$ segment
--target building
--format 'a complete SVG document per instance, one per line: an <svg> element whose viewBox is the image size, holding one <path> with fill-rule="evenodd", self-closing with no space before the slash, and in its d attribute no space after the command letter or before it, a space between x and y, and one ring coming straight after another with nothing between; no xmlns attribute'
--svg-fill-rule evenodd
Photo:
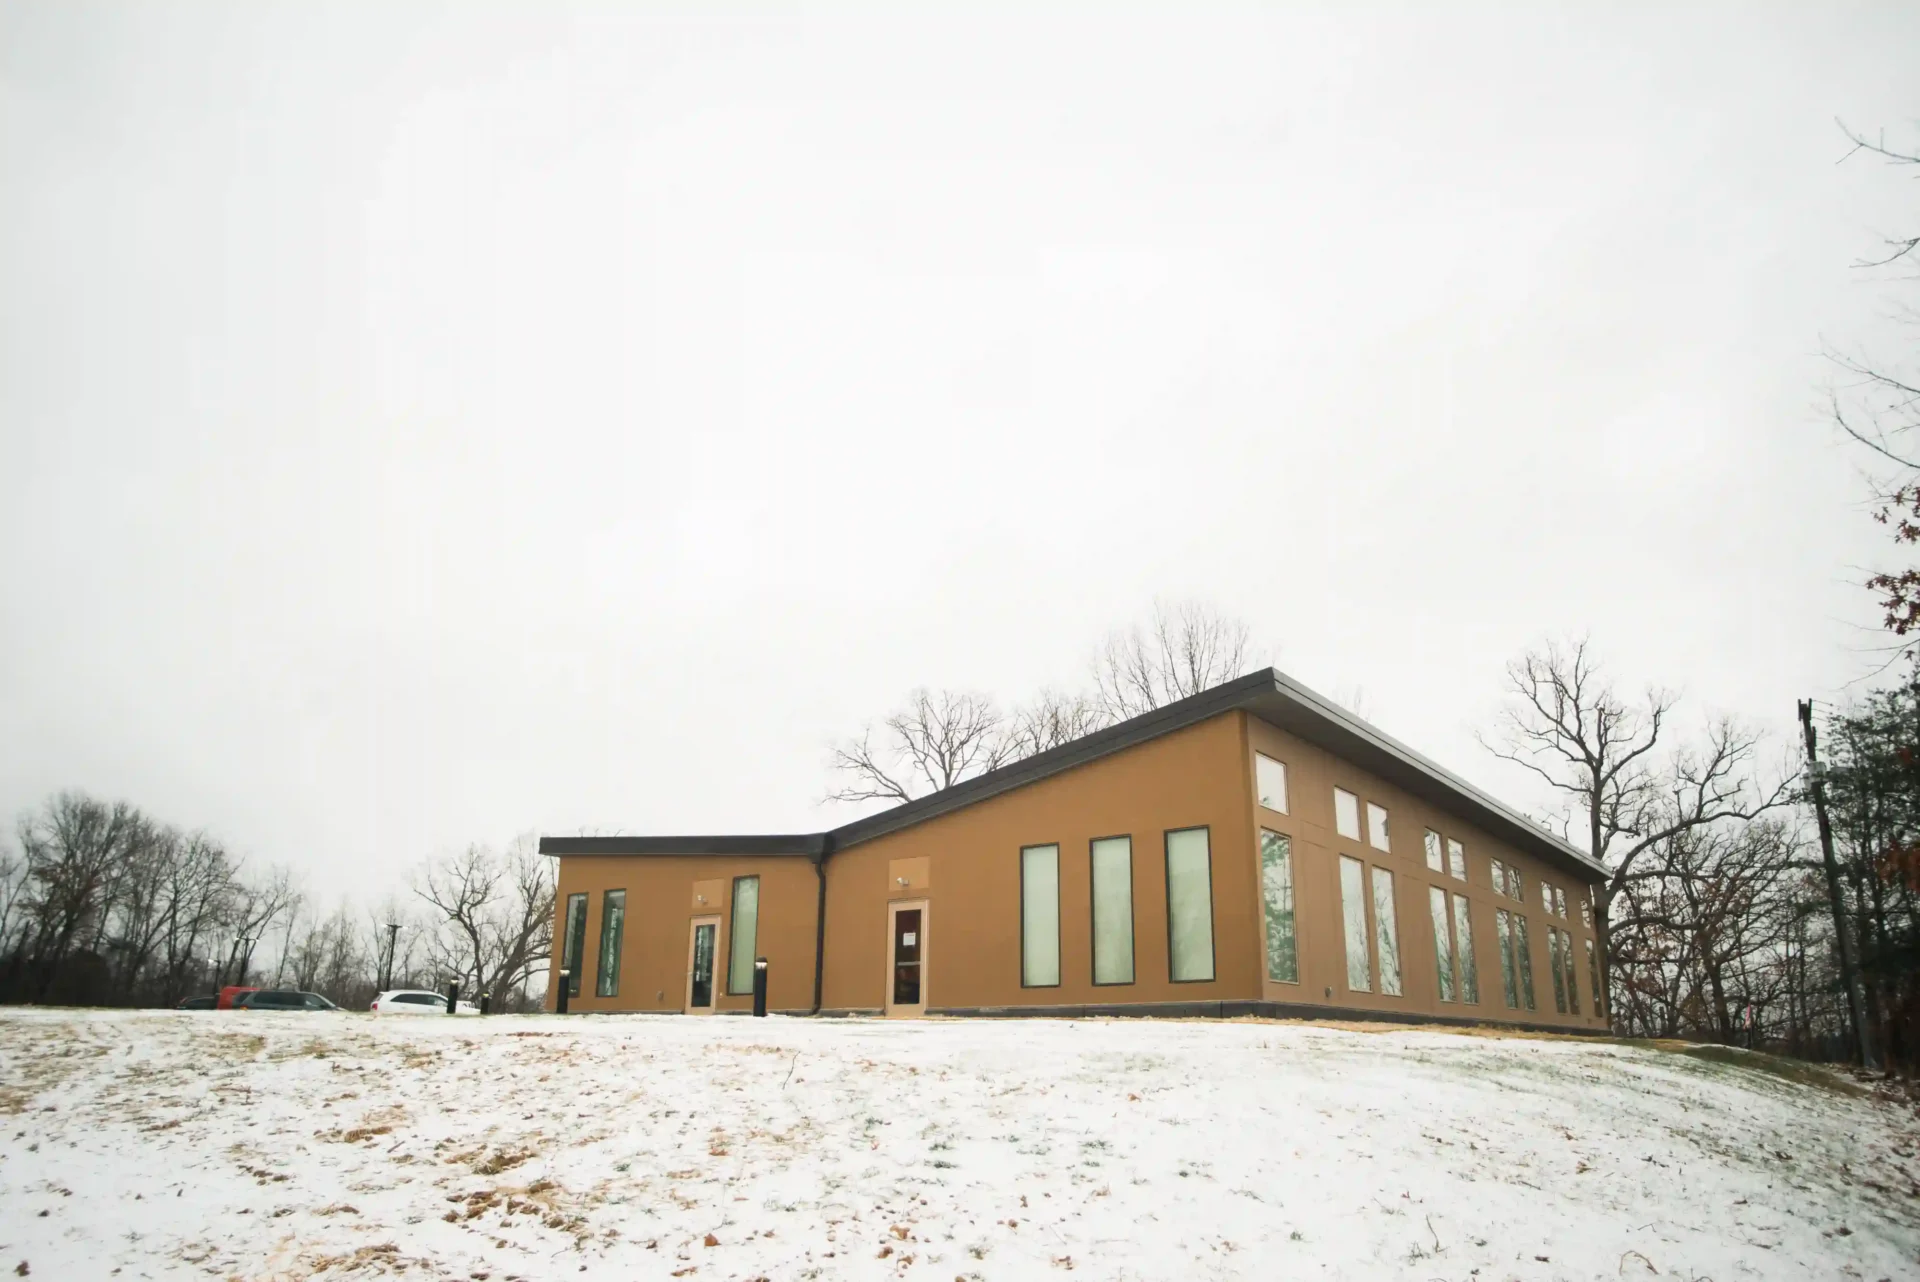
<svg viewBox="0 0 1920 1282"><path fill-rule="evenodd" d="M782 835L543 838L540 850L559 859L557 936L574 1011L739 1012L750 1008L754 958L769 961L769 1008L793 1013L918 1015L1255 1014L1365 1017L1597 1030L1600 958L1589 904L1604 871L1583 853L1278 671L1261 671L831 832Z"/></svg>

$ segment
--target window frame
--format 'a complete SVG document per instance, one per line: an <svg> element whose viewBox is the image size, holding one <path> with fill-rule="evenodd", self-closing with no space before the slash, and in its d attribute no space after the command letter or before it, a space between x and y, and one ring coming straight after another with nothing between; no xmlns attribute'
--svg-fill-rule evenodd
<svg viewBox="0 0 1920 1282"><path fill-rule="evenodd" d="M1366 843L1372 849L1381 853L1391 854L1390 833L1390 819L1388 808L1373 801L1366 801L1365 806L1366 830ZM1375 822L1376 815L1379 821L1377 826Z"/></svg>
<svg viewBox="0 0 1920 1282"><path fill-rule="evenodd" d="M1336 836L1359 843L1364 843L1365 839L1361 829L1361 800L1358 794L1336 785L1333 789L1334 793L1334 828ZM1353 831L1348 833L1342 826L1342 797L1352 801Z"/></svg>
<svg viewBox="0 0 1920 1282"><path fill-rule="evenodd" d="M1451 1005L1458 1002L1458 986L1455 965L1455 951L1448 911L1447 891L1443 887L1428 883L1428 916L1434 931L1437 989L1440 1002Z"/></svg>
<svg viewBox="0 0 1920 1282"><path fill-rule="evenodd" d="M589 911L589 891L570 892L566 897L561 957L561 968L566 971L567 994L569 998L579 997L581 990L581 974ZM574 906L577 902L580 906L578 935L574 930Z"/></svg>
<svg viewBox="0 0 1920 1282"><path fill-rule="evenodd" d="M1045 989L1062 987L1064 969L1061 945L1060 847L1058 842L1041 842L1022 845L1019 849L1020 916L1020 985L1022 989ZM1053 966L1055 977L1052 983L1033 983L1028 981L1028 927L1027 860L1028 852L1051 849L1053 853L1054 916L1053 927Z"/></svg>
<svg viewBox="0 0 1920 1282"><path fill-rule="evenodd" d="M1163 830L1163 870L1166 899L1167 951L1169 983L1216 983L1218 974L1217 963L1217 928L1214 914L1210 825L1203 824ZM1206 899L1208 915L1209 968L1205 978L1178 979L1174 977L1174 930L1173 887L1171 863L1171 840L1175 835L1195 831L1206 833L1207 858L1206 863L1207 876Z"/></svg>
<svg viewBox="0 0 1920 1282"><path fill-rule="evenodd" d="M1256 807L1275 813L1290 814L1289 783L1287 767L1285 762L1264 752L1255 750L1254 788ZM1264 791L1260 782L1261 766L1263 762L1277 768L1279 779L1279 800L1281 804L1277 807L1267 805L1264 799Z"/></svg>
<svg viewBox="0 0 1920 1282"><path fill-rule="evenodd" d="M623 962L626 894L625 888L603 890L600 940L596 955L596 975L595 996L602 998L617 998L619 994L619 973ZM609 923L614 916L615 896L618 896L618 927L611 937L612 964L610 971L608 965L609 937Z"/></svg>
<svg viewBox="0 0 1920 1282"><path fill-rule="evenodd" d="M1423 849L1427 870L1445 875L1445 861L1442 837L1439 832L1428 827L1423 829Z"/></svg>
<svg viewBox="0 0 1920 1282"><path fill-rule="evenodd" d="M1370 901L1371 895L1366 872L1366 862L1354 856L1339 854L1336 870L1338 880L1345 972L1345 988L1348 993L1375 993ZM1355 987L1353 969L1354 920L1349 903L1357 903L1359 911L1359 941L1366 983L1364 987ZM1347 872L1349 864L1358 870L1357 898L1350 900L1348 895Z"/></svg>
<svg viewBox="0 0 1920 1282"><path fill-rule="evenodd" d="M1376 959L1376 991L1379 996L1401 998L1405 997L1405 969L1398 926L1397 887L1393 870L1371 862L1368 866L1368 901L1372 912L1373 938L1373 952ZM1387 914L1384 931L1380 910L1383 878L1385 882L1385 901ZM1390 943L1392 956L1391 991L1388 986L1389 973L1386 967Z"/></svg>
<svg viewBox="0 0 1920 1282"><path fill-rule="evenodd" d="M760 878L758 874L744 874L731 878L726 920L727 963L725 981L720 990L726 996L750 996L752 992L754 962L757 958L757 930L758 926ZM749 880L755 882L754 932L748 940L747 979L745 988L735 988L733 975L736 947L740 937L738 926L738 908L741 883Z"/></svg>
<svg viewBox="0 0 1920 1282"><path fill-rule="evenodd" d="M1134 884L1133 851L1130 833L1119 833L1091 838L1088 843L1089 903L1090 940L1089 945L1090 976L1093 987L1114 987L1135 985L1138 981L1137 924L1137 905L1133 892ZM1094 856L1095 849L1101 842L1122 841L1127 843L1127 876L1129 976L1126 980L1099 980L1099 942L1097 865Z"/></svg>
<svg viewBox="0 0 1920 1282"><path fill-rule="evenodd" d="M1262 972L1266 983L1302 985L1300 958L1298 888L1297 870L1293 858L1291 835L1262 825L1256 832L1256 864L1260 889L1261 937L1263 956ZM1289 907L1293 979L1277 977L1272 973L1272 927L1267 900L1266 871L1266 839L1270 835L1285 843Z"/></svg>
<svg viewBox="0 0 1920 1282"><path fill-rule="evenodd" d="M1470 883L1470 871L1464 844L1457 839L1449 837L1445 839L1448 870L1448 876L1454 880L1466 883Z"/></svg>
<svg viewBox="0 0 1920 1282"><path fill-rule="evenodd" d="M1453 891L1450 895L1450 924L1453 929L1453 950L1455 959L1459 999L1462 1005L1481 1005L1476 956L1474 949L1474 932L1471 917L1471 900L1469 896ZM1466 936L1464 948L1460 937L1462 925Z"/></svg>

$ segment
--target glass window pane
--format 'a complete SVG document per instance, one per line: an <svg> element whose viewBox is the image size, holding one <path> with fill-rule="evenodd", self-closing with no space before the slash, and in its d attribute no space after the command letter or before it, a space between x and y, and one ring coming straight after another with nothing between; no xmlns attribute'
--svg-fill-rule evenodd
<svg viewBox="0 0 1920 1282"><path fill-rule="evenodd" d="M1449 875L1456 879L1463 881L1467 879L1466 860L1462 844L1458 840L1448 839L1447 844L1449 867Z"/></svg>
<svg viewBox="0 0 1920 1282"><path fill-rule="evenodd" d="M1524 903L1524 890L1522 876L1517 867L1507 866L1507 890L1510 897L1516 901Z"/></svg>
<svg viewBox="0 0 1920 1282"><path fill-rule="evenodd" d="M1166 853L1170 944L1170 978L1177 981L1214 979L1213 924L1211 897L1209 834L1205 827L1166 834Z"/></svg>
<svg viewBox="0 0 1920 1282"><path fill-rule="evenodd" d="M1356 795L1336 787L1335 791L1336 829L1338 834L1356 841L1360 839L1359 801Z"/></svg>
<svg viewBox="0 0 1920 1282"><path fill-rule="evenodd" d="M1059 927L1059 874L1057 845L1047 845L1022 848L1022 985L1029 987L1057 986L1060 980Z"/></svg>
<svg viewBox="0 0 1920 1282"><path fill-rule="evenodd" d="M1382 851L1389 851L1388 813L1385 808L1373 803L1368 803L1366 808L1368 823L1368 840L1373 847Z"/></svg>
<svg viewBox="0 0 1920 1282"><path fill-rule="evenodd" d="M1505 866L1500 860L1489 860L1490 872L1492 885L1496 894L1504 896L1506 892Z"/></svg>
<svg viewBox="0 0 1920 1282"><path fill-rule="evenodd" d="M1525 1009L1531 1011L1536 1009L1536 1003L1528 936L1527 919L1518 912L1510 914L1514 943L1514 963L1519 976L1520 995Z"/></svg>
<svg viewBox="0 0 1920 1282"><path fill-rule="evenodd" d="M563 952L563 967L568 973L568 994L571 998L580 994L588 896L584 892L568 895L566 925Z"/></svg>
<svg viewBox="0 0 1920 1282"><path fill-rule="evenodd" d="M1096 984L1128 984L1134 982L1133 927L1133 907L1131 891L1131 840L1125 836L1095 840L1091 847L1093 914L1093 979Z"/></svg>
<svg viewBox="0 0 1920 1282"><path fill-rule="evenodd" d="M1364 874L1360 861L1342 855L1340 859L1340 872L1348 989L1353 991L1370 992L1372 988L1366 916Z"/></svg>
<svg viewBox="0 0 1920 1282"><path fill-rule="evenodd" d="M1560 932L1562 944L1561 949L1569 1009L1570 1013L1577 1015L1581 1013L1576 977L1575 952L1571 935L1564 930Z"/></svg>
<svg viewBox="0 0 1920 1282"><path fill-rule="evenodd" d="M1261 839L1262 890L1266 933L1267 976L1271 981L1298 982L1297 942L1295 933L1293 876L1289 837L1262 829Z"/></svg>
<svg viewBox="0 0 1920 1282"><path fill-rule="evenodd" d="M1542 907L1547 914L1551 915L1553 910L1552 887L1543 881L1540 885L1540 891Z"/></svg>
<svg viewBox="0 0 1920 1282"><path fill-rule="evenodd" d="M730 994L750 994L753 990L754 961L756 956L757 936L758 876L734 878L730 932L727 990Z"/></svg>
<svg viewBox="0 0 1920 1282"><path fill-rule="evenodd" d="M1554 914L1563 919L1567 918L1566 900L1562 888L1556 886L1553 891L1554 905Z"/></svg>
<svg viewBox="0 0 1920 1282"><path fill-rule="evenodd" d="M1456 894L1452 897L1454 930L1459 967L1461 996L1464 1002L1474 1004L1479 1002L1476 959L1474 952L1469 901L1465 896Z"/></svg>
<svg viewBox="0 0 1920 1282"><path fill-rule="evenodd" d="M1590 939L1585 941L1585 947L1594 1015L1599 1016L1604 1015L1602 996L1602 987L1597 965L1597 955L1594 941Z"/></svg>
<svg viewBox="0 0 1920 1282"><path fill-rule="evenodd" d="M1496 911L1496 929L1501 965L1504 1001L1508 1008L1515 1009L1519 1006L1516 982L1516 969L1513 940L1510 927L1510 915L1506 909Z"/></svg>
<svg viewBox="0 0 1920 1282"><path fill-rule="evenodd" d="M1557 928L1549 926L1549 962L1554 995L1556 1013L1567 1014L1567 1000L1563 977L1562 934Z"/></svg>
<svg viewBox="0 0 1920 1282"><path fill-rule="evenodd" d="M596 984L596 995L602 997L617 997L624 922L625 890L608 890L603 897L603 910Z"/></svg>
<svg viewBox="0 0 1920 1282"><path fill-rule="evenodd" d="M1424 831L1423 840L1426 865L1428 869L1437 872L1443 871L1443 858L1440 834L1428 828Z"/></svg>
<svg viewBox="0 0 1920 1282"><path fill-rule="evenodd" d="M1430 914L1434 936L1439 997L1442 1002L1455 1001L1455 979L1452 947L1448 920L1446 892L1437 887L1429 887Z"/></svg>
<svg viewBox="0 0 1920 1282"><path fill-rule="evenodd" d="M1259 805L1284 814L1287 810L1287 787L1286 768L1284 763L1263 754L1256 754L1256 784Z"/></svg>
<svg viewBox="0 0 1920 1282"><path fill-rule="evenodd" d="M1402 996L1401 970L1398 952L1397 930L1392 873L1375 866L1371 871L1375 916L1376 940L1380 977L1380 990L1384 995Z"/></svg>
<svg viewBox="0 0 1920 1282"><path fill-rule="evenodd" d="M1589 885L1585 891L1578 896L1582 925L1590 929L1593 925L1593 912L1592 889Z"/></svg>

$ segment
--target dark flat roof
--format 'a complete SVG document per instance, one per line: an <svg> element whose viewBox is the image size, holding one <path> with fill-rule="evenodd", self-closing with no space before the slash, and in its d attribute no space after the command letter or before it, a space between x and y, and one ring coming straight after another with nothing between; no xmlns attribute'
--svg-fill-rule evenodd
<svg viewBox="0 0 1920 1282"><path fill-rule="evenodd" d="M542 854L715 854L806 855L816 858L942 815L1239 708L1370 772L1528 854L1589 880L1606 875L1602 867L1574 846L1322 696L1275 669L1264 669L929 795L823 833L761 836L542 837Z"/></svg>

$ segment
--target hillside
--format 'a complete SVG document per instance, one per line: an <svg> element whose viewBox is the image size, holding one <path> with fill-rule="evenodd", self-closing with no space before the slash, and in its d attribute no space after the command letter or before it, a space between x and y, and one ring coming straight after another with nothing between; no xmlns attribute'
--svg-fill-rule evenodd
<svg viewBox="0 0 1920 1282"><path fill-rule="evenodd" d="M0 1015L0 1268L52 1279L404 1277L481 1279L1029 1278L1069 1271L1098 1278L1813 1278L1910 1278L1920 1273L1914 1118L1820 1072L1800 1081L1694 1054L1613 1044L1244 1022L837 1022L649 1017L439 1019L11 1010Z"/></svg>

